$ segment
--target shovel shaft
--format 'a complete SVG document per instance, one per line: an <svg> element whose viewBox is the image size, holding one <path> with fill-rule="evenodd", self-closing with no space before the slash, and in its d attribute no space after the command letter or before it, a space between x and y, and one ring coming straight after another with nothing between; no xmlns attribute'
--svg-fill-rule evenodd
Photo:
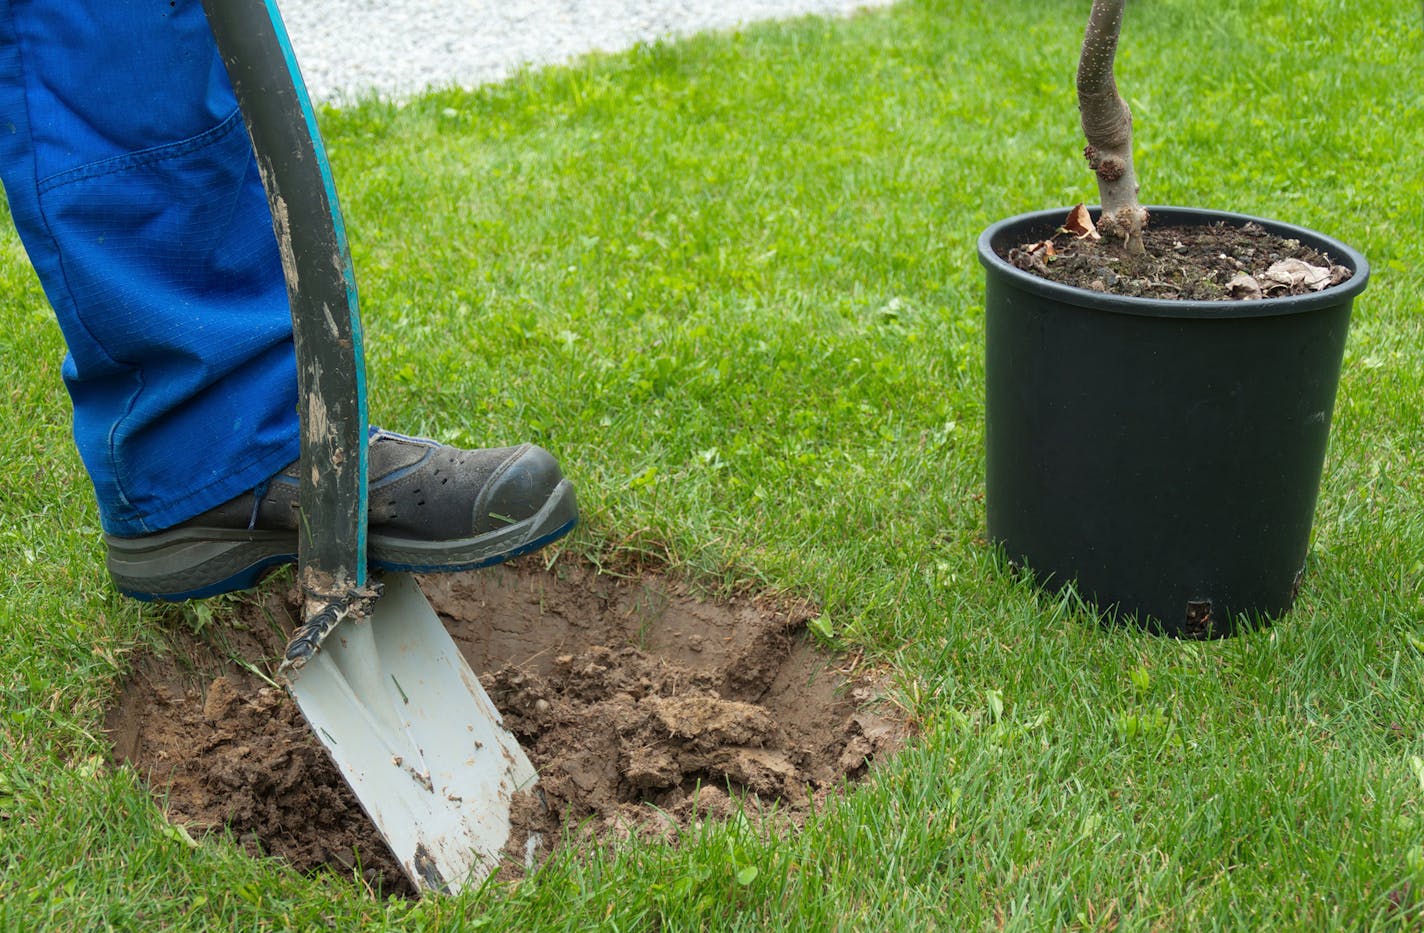
<svg viewBox="0 0 1424 933"><path fill-rule="evenodd" d="M312 649L364 588L367 515L367 417L361 331L354 274L333 178L311 105L277 8L272 0L202 0L248 130L268 200L287 285L297 358L301 434L299 580L307 595L304 621L319 628Z"/></svg>

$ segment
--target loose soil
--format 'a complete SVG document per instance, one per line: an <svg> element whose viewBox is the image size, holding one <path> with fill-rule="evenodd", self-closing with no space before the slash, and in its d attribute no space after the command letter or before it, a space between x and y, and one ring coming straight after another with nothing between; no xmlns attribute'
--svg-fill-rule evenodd
<svg viewBox="0 0 1424 933"><path fill-rule="evenodd" d="M828 656L804 630L816 610L806 602L747 594L720 602L698 600L687 586L647 571L615 576L564 556L550 570L537 556L473 573L421 577L422 588L540 774L538 792L517 798L512 836L499 877L516 877L561 845L595 845L637 836L674 840L691 822L774 808L776 819L794 826L821 800L902 744L906 726L882 696L879 679L850 658ZM301 609L290 585L269 585L199 632L170 631L170 651L140 655L106 719L117 760L139 770L171 821L202 831L228 831L248 852L280 857L302 872L335 870L388 895L414 891L288 695L253 672L273 672Z"/></svg>
<svg viewBox="0 0 1424 933"><path fill-rule="evenodd" d="M1129 255L1121 238L1105 235L1096 240L1064 231L1045 231L1043 240L1022 244L1003 253L1001 257L1020 269L1061 284L1115 295L1172 300L1236 300L1304 294L1318 289L1309 282L1270 271L1283 260L1296 260L1323 271L1325 287L1345 281L1352 273L1333 258L1294 239L1278 237L1252 221L1240 227L1223 223L1186 227L1160 226L1150 223L1144 235L1145 255Z"/></svg>

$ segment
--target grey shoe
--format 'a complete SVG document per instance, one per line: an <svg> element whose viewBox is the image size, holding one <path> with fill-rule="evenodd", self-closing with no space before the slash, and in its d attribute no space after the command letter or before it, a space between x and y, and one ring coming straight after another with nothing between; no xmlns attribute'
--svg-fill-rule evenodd
<svg viewBox="0 0 1424 933"><path fill-rule="evenodd" d="M565 535L578 521L575 492L550 453L532 444L493 449L465 450L379 430L370 439L367 564L374 569L420 572L447 572L488 566L537 549ZM205 597L253 586L267 569L296 560L299 511L296 462L262 486L172 528L136 537L105 536L108 569L119 590L140 600L178 600Z"/></svg>

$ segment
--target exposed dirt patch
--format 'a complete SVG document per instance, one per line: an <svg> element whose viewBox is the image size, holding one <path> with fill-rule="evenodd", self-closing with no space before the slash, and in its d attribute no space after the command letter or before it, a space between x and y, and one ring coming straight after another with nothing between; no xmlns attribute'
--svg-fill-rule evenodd
<svg viewBox="0 0 1424 933"><path fill-rule="evenodd" d="M540 773L540 794L521 795L503 876L519 873L569 837L582 844L647 834L672 839L693 820L775 805L779 817L794 823L817 801L903 742L904 726L879 698L882 684L851 661L819 651L804 630L815 609L804 603L746 595L723 603L699 601L685 587L654 574L614 577L564 557L551 572L536 557L475 573L422 578L422 587ZM140 657L107 719L117 758L142 772L172 820L202 830L228 829L249 851L281 856L302 871L330 869L349 875L359 867L367 883L386 893L412 893L411 887L289 697L234 659L270 674L299 612L294 594L278 585L240 604L231 619L214 621L204 633L172 632L173 653Z"/></svg>
<svg viewBox="0 0 1424 933"><path fill-rule="evenodd" d="M1303 294L1338 284L1352 276L1349 270L1328 256L1294 239L1278 237L1256 223L1235 226L1223 223L1186 227L1160 226L1149 223L1144 236L1145 255L1129 254L1122 239L1106 235L1096 240L1066 232L1046 231L1044 239L1012 248L1002 257L1022 270L1065 285L1117 295L1172 300L1245 300Z"/></svg>

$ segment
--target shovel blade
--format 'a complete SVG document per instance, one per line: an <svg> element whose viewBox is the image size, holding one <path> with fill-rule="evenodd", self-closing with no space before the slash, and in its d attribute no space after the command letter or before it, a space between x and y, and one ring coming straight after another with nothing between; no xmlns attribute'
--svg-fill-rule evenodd
<svg viewBox="0 0 1424 933"><path fill-rule="evenodd" d="M454 893L484 878L497 864L509 836L512 795L536 783L537 774L413 578L404 574L387 574L384 592L365 621L343 621L322 643L320 651L302 668L289 674L289 688L303 714L417 889Z"/></svg>

